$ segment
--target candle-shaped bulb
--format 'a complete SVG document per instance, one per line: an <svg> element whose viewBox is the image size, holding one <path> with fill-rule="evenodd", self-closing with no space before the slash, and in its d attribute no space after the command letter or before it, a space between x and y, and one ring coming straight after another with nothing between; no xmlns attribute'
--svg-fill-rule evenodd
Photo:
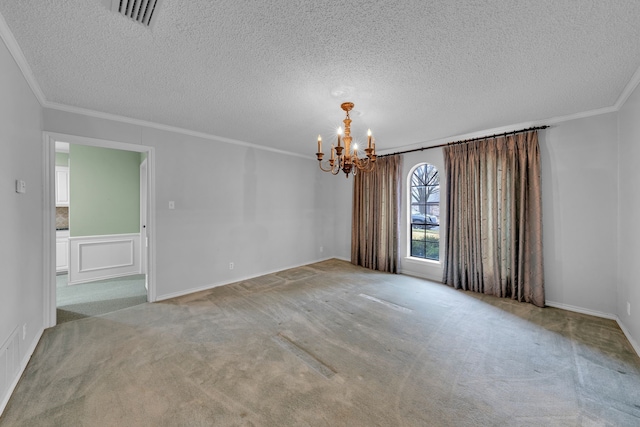
<svg viewBox="0 0 640 427"><path fill-rule="evenodd" d="M320 135L318 135L318 141L317 139L318 147L318 151L316 152L321 153L322 151L322 140Z"/></svg>
<svg viewBox="0 0 640 427"><path fill-rule="evenodd" d="M338 147L342 146L340 145L342 132L342 128L340 126L337 131Z"/></svg>
<svg viewBox="0 0 640 427"><path fill-rule="evenodd" d="M372 148L371 143L372 145L372 134L370 129L369 128L367 133L368 137L368 146L366 146L370 149Z"/></svg>
<svg viewBox="0 0 640 427"><path fill-rule="evenodd" d="M330 156L331 154L331 160L334 160L335 158L335 149L333 143L331 146L331 151Z"/></svg>

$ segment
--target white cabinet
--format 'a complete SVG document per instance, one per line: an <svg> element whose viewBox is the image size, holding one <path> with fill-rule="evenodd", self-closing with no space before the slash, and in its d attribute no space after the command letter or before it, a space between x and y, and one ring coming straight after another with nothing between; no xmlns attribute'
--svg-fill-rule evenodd
<svg viewBox="0 0 640 427"><path fill-rule="evenodd" d="M69 230L60 230L56 232L56 272L68 271L69 267Z"/></svg>
<svg viewBox="0 0 640 427"><path fill-rule="evenodd" d="M55 192L56 206L69 206L70 199L69 194L69 167L61 166L55 166Z"/></svg>

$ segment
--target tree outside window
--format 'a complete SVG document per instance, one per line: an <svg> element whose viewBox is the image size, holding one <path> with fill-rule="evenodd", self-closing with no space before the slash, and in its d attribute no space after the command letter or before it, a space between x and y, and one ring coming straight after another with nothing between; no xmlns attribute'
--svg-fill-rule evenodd
<svg viewBox="0 0 640 427"><path fill-rule="evenodd" d="M439 176L437 168L430 164L426 163L416 167L411 176L410 195L410 225L411 243L410 256L424 259L439 260L440 191Z"/></svg>

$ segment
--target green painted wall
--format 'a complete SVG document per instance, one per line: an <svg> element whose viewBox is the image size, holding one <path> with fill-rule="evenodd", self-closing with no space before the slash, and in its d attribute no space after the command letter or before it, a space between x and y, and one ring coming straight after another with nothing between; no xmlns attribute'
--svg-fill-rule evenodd
<svg viewBox="0 0 640 427"><path fill-rule="evenodd" d="M68 166L69 164L69 153L57 152L55 154L55 165L58 166Z"/></svg>
<svg viewBox="0 0 640 427"><path fill-rule="evenodd" d="M69 153L70 165L70 197L69 220L70 233L71 237L133 233L139 233L140 184L139 177L140 153L71 144Z"/></svg>

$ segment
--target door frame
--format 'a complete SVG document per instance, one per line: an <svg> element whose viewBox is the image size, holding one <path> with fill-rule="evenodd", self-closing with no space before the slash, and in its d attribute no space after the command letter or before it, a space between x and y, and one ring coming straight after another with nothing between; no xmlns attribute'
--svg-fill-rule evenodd
<svg viewBox="0 0 640 427"><path fill-rule="evenodd" d="M44 131L43 136L44 153L43 158L44 176L43 207L44 211L43 238L43 249L44 271L43 284L44 288L43 297L43 304L45 328L55 326L57 322L56 315L56 258L55 244L56 240L55 213L55 148L56 142L63 142L74 144L122 150L142 153L146 153L147 169L147 222L146 233L149 243L146 248L147 284L147 301L156 302L156 272L155 221L156 217L155 204L155 148L149 146L50 132Z"/></svg>
<svg viewBox="0 0 640 427"><path fill-rule="evenodd" d="M141 274L147 274L147 253L148 243L147 234L148 212L148 162L146 157L141 163L139 167L140 185L140 244L141 252L140 250ZM145 280L145 285L148 292L148 284Z"/></svg>

